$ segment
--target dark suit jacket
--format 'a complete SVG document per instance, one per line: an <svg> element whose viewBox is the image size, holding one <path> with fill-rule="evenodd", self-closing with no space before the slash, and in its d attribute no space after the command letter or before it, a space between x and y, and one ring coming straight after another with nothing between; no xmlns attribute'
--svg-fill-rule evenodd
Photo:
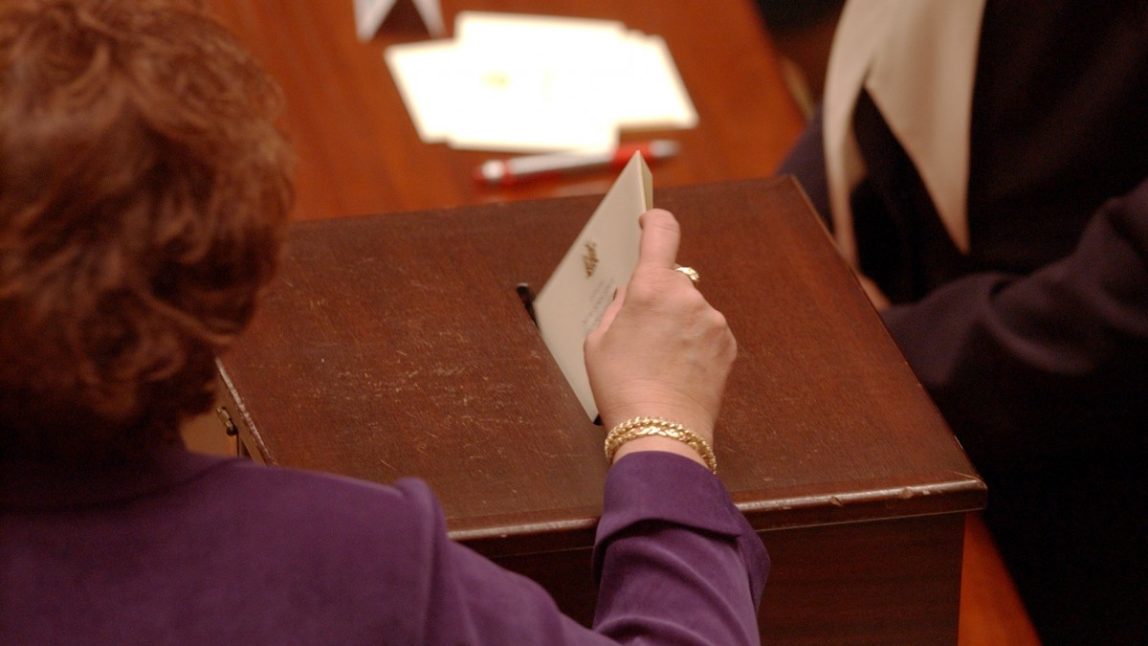
<svg viewBox="0 0 1148 646"><path fill-rule="evenodd" d="M896 304L884 314L889 329L990 486L987 517L1040 633L1050 643L1124 643L1148 639L1148 322L1148 138L1148 3L1132 0L1110 2L989 0L986 6L974 88L968 193L970 252L962 255L948 238L918 174L871 99L862 95L854 115L854 129L869 175L852 196L861 269L876 281ZM797 175L821 209L828 207L819 124L815 121L780 170Z"/></svg>

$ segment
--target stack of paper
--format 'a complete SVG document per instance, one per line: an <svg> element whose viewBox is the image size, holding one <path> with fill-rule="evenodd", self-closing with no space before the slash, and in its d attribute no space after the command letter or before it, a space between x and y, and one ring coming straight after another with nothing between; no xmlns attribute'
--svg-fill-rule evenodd
<svg viewBox="0 0 1148 646"><path fill-rule="evenodd" d="M432 143L444 142L456 148L526 152L565 150L608 150L616 146L620 129L661 129L694 127L698 118L663 39L627 29L621 22L465 11L456 17L455 39L391 46L385 58L422 140Z"/></svg>

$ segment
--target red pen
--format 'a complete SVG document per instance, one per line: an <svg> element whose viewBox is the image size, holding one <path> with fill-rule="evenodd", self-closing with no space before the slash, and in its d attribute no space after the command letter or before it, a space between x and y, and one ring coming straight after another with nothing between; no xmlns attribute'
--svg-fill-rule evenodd
<svg viewBox="0 0 1148 646"><path fill-rule="evenodd" d="M640 152L649 163L674 156L679 150L678 142L670 140L653 140L647 142L622 144L612 152L590 153L576 152L533 155L515 157L503 160L489 160L476 169L474 175L477 182L493 186L509 186L547 177L553 177L602 168L623 168L635 152Z"/></svg>

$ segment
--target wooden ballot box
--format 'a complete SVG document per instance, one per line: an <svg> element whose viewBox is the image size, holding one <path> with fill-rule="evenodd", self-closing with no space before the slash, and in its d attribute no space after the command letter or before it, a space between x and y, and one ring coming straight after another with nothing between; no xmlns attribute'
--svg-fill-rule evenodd
<svg viewBox="0 0 1148 646"><path fill-rule="evenodd" d="M581 197L293 224L284 264L248 334L219 363L225 403L247 455L270 464L327 471L384 483L409 475L426 479L441 500L453 538L546 585L566 612L588 623L595 602L589 555L607 467L601 452L605 430L590 423L540 337L516 289L521 283L540 288L595 208L599 197ZM760 617L761 632L768 643L952 644L956 642L964 513L984 506L985 488L900 354L794 181L776 178L657 190L654 203L677 214L684 234L678 261L699 269L704 296L727 316L739 349L716 432L720 476L769 549L774 563Z"/></svg>

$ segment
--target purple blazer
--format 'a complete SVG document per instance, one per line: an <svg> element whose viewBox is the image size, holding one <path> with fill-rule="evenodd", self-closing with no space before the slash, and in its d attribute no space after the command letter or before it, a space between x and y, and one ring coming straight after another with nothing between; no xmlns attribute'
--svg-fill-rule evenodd
<svg viewBox="0 0 1148 646"><path fill-rule="evenodd" d="M649 452L629 455L610 468L593 560L601 591L593 630L562 615L544 589L448 539L442 511L424 482L407 478L389 487L328 475L260 466L245 461L207 457L172 448L159 451L147 465L92 473L18 462L0 462L0 644L596 644L607 643L758 644L756 613L769 563L764 546L732 503L720 481L697 463L671 454Z"/></svg>

